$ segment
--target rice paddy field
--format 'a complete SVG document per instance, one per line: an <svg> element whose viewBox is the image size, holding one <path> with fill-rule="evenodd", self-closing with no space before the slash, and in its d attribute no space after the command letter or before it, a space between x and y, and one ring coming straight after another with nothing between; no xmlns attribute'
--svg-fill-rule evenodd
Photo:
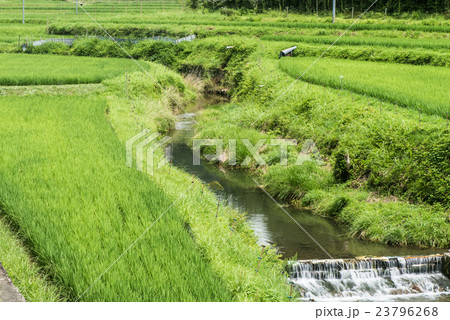
<svg viewBox="0 0 450 320"><path fill-rule="evenodd" d="M380 63L330 59L321 59L314 67L314 72L304 75L303 80L340 89L346 90L381 99L381 103L385 101L416 109L426 113L440 115L445 117L450 109L450 93L448 89L450 81L450 74L447 68ZM299 58L279 61L281 69L293 77L298 78L314 62L315 58Z"/></svg>
<svg viewBox="0 0 450 320"><path fill-rule="evenodd" d="M196 249L188 233L184 228L175 207L170 208L170 201L158 187L134 170L128 170L121 165L124 159L123 149L104 117L105 102L94 98L40 97L24 97L22 98L2 98L2 196L2 210L7 211L12 221L21 226L22 234L59 285L66 290L67 297L74 300L137 238L141 235L164 210L169 210L160 223L152 227L152 236L145 239L135 248L127 263L116 264L107 277L118 281L105 281L84 298L89 301L135 301L151 299L157 301L202 301L231 300L231 295L219 278L215 277ZM18 125L24 128L19 137L14 133ZM181 275L179 279L173 278L175 274Z"/></svg>
<svg viewBox="0 0 450 320"><path fill-rule="evenodd" d="M31 55L25 56L21 54L0 54L0 85L6 86L29 85L76 84L99 83L105 79L115 77L129 71L133 71L140 70L140 66L130 60L111 58L113 59L106 59L90 57L74 57L39 55ZM148 69L147 63L141 63L142 67Z"/></svg>
<svg viewBox="0 0 450 320"><path fill-rule="evenodd" d="M450 23L446 14L414 12L385 16L382 8L375 8L354 25L348 10L339 12L334 25L327 12L263 10L255 13L251 8L213 7L210 2L194 10L183 1L83 1L77 12L74 1L26 0L24 25L22 21L22 2L0 0L0 260L15 284L28 301L290 301L302 293L291 291L285 261L276 247L269 246L262 257L259 243L243 212L217 204L217 196L198 179L176 167L167 167L150 176L126 166L126 140L146 129L166 135L173 128L178 114L197 108L208 94L221 96L222 104L202 106L194 133L200 138L248 138L255 144L258 139L287 138L301 142L313 139L324 163L285 167L277 165L273 147L260 150L268 166L262 167L253 162L241 168L278 198L349 227L348 236L390 245L448 249L450 245L450 181L448 116L450 96ZM36 39L75 38L73 46L55 43L32 47L28 44ZM176 43L141 39L156 36L178 38L195 33L195 41ZM146 70L142 69L108 36L137 41L121 45ZM279 57L281 49L297 46L292 57ZM237 158L242 160L251 154L239 143Z"/></svg>

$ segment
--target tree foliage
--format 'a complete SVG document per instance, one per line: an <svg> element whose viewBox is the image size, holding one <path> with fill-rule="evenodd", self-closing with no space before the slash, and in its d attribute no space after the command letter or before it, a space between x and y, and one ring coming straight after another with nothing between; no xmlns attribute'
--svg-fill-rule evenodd
<svg viewBox="0 0 450 320"><path fill-rule="evenodd" d="M221 3L216 3L212 0L190 0L190 6L193 8L206 7L214 10L223 7L238 9L256 9L260 10L269 9L277 9L295 11L305 13L309 13L325 11L331 11L333 0L230 0L218 1ZM450 0L378 0L371 10L376 11L380 11L384 12L387 8L387 13L396 13L418 11L431 13L438 12L444 12L449 10ZM362 12L370 7L374 0L337 0L337 12L349 12L353 8L355 12Z"/></svg>

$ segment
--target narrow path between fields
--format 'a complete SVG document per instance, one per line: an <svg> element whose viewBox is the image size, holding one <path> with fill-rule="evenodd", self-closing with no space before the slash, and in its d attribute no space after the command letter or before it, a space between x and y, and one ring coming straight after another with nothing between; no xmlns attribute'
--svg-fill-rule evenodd
<svg viewBox="0 0 450 320"><path fill-rule="evenodd" d="M0 261L0 302L25 302L25 301L24 297L20 294L19 290L13 285L11 280L4 269Z"/></svg>

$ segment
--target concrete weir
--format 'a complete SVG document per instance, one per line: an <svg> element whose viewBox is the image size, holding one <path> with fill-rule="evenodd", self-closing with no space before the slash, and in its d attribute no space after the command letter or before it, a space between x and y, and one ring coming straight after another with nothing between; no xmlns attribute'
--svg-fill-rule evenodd
<svg viewBox="0 0 450 320"><path fill-rule="evenodd" d="M25 302L25 298L21 295L19 291L13 284L7 273L3 267L1 263L0 264L0 302Z"/></svg>
<svg viewBox="0 0 450 320"><path fill-rule="evenodd" d="M290 279L303 294L302 299L308 301L409 301L419 298L428 301L447 301L450 297L450 253L421 256L393 257L359 257L352 259L322 260L306 260L294 262L291 266L291 274Z"/></svg>
<svg viewBox="0 0 450 320"><path fill-rule="evenodd" d="M442 272L443 274L449 278L450 278L450 253L446 253L443 255Z"/></svg>

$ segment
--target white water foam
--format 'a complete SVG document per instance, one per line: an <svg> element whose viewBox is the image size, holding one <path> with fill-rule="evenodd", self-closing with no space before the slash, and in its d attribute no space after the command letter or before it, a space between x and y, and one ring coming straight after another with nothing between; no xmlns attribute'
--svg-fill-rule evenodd
<svg viewBox="0 0 450 320"><path fill-rule="evenodd" d="M450 298L450 280L440 273L442 256L437 256L403 258L399 257L373 258L349 260L336 260L298 261L292 265L291 279L303 295L302 300L325 301L424 301L437 300L446 295Z"/></svg>

